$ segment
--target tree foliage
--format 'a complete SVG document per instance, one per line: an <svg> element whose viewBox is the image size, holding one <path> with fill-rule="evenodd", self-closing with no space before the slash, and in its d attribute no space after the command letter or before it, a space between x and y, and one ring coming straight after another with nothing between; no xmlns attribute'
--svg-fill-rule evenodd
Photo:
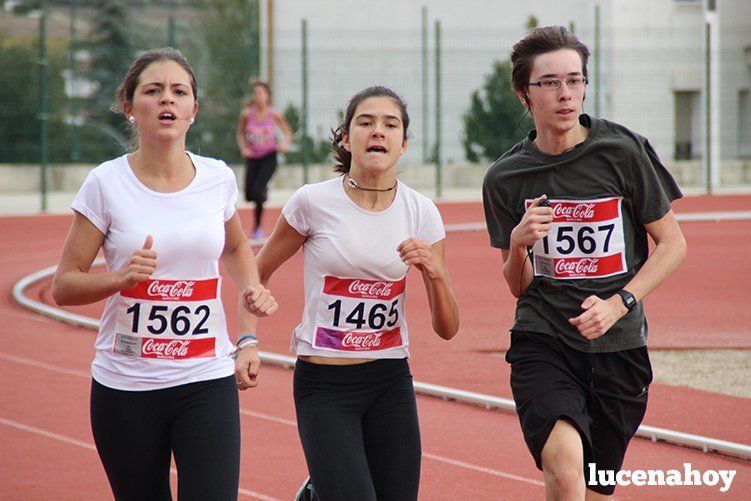
<svg viewBox="0 0 751 501"><path fill-rule="evenodd" d="M532 123L528 117L523 116L524 110L511 86L511 64L507 61L496 61L493 65L490 74L486 76L483 87L472 92L469 110L463 117L465 129L462 141L467 159L472 162L491 161L496 159L525 136L527 130L531 129Z"/></svg>
<svg viewBox="0 0 751 501"><path fill-rule="evenodd" d="M191 149L206 155L219 157L231 162L241 162L241 157L235 141L235 125L244 102L250 95L249 77L255 70L250 68L247 37L243 35L248 32L252 3L246 0L194 0L193 4L199 14L193 31L198 45L180 47L189 58L198 78L200 108L196 123L187 142Z"/></svg>
<svg viewBox="0 0 751 501"><path fill-rule="evenodd" d="M301 114L299 109L293 104L288 104L283 114L293 132L293 143L290 151L285 154L285 161L291 164L302 163L303 159L303 144L305 144L309 153L309 161L314 164L327 162L330 160L332 151L330 141L323 139L315 140L309 136L303 137L300 130L301 124Z"/></svg>
<svg viewBox="0 0 751 501"><path fill-rule="evenodd" d="M111 112L110 108L114 102L114 95L117 88L135 56L136 51L134 46L129 7L119 0L98 0L95 6L95 14L91 38L86 45L91 55L91 64L86 76L98 86L98 91L94 94L90 109L91 115L99 122L105 123L119 131L125 134L126 132L122 117Z"/></svg>
<svg viewBox="0 0 751 501"><path fill-rule="evenodd" d="M31 163L39 161L40 127L40 116L39 49L38 42L12 43L5 37L0 35L0 106L0 162L14 162ZM66 103L64 91L64 81L61 75L64 59L62 51L48 48L47 53L48 68L47 73L48 136L51 160L58 159L67 139L64 125L60 119L60 114Z"/></svg>

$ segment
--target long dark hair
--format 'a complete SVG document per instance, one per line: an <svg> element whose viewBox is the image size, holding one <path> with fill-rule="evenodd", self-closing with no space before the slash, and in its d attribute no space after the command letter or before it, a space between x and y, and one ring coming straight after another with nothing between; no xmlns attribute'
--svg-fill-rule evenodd
<svg viewBox="0 0 751 501"><path fill-rule="evenodd" d="M512 69L511 79L514 90L523 94L529 107L529 102L526 93L535 57L539 55L563 49L570 49L575 51L580 55L582 62L582 73L586 80L588 75L587 64L590 53L587 47L575 36L562 26L548 26L535 29L513 46L511 55Z"/></svg>
<svg viewBox="0 0 751 501"><path fill-rule="evenodd" d="M344 174L349 172L351 164L352 154L344 148L343 141L343 133L349 134L350 123L354 117L355 112L360 103L366 99L373 97L388 97L392 99L400 110L403 127L403 139L407 139L408 126L410 121L407 109L407 105L401 97L388 87L382 86L373 86L365 89L358 93L349 100L345 115L344 120L336 129L332 129L332 146L335 165L334 171Z"/></svg>

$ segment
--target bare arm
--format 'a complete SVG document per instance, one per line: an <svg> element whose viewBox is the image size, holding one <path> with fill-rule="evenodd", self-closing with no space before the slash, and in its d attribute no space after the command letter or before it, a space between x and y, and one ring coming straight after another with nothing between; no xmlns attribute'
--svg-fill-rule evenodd
<svg viewBox="0 0 751 501"><path fill-rule="evenodd" d="M287 152L292 142L293 133L290 127L284 116L275 111L274 114L274 119L276 123L282 130L284 136L284 140L278 149L282 153Z"/></svg>
<svg viewBox="0 0 751 501"><path fill-rule="evenodd" d="M459 308L454 294L445 260L445 239L437 242L431 246L422 240L411 238L404 241L397 249L403 262L408 265L413 265L421 271L429 302L433 329L441 338L448 340L454 337L459 330L460 320Z"/></svg>
<svg viewBox="0 0 751 501"><path fill-rule="evenodd" d="M302 236L288 224L284 216L280 216L273 233L255 259L256 283L260 283L264 288L267 284L272 274L301 247L306 237ZM235 370L238 381L238 388L242 390L256 386L258 370L260 363L256 347L242 349L238 355L235 365ZM257 333L258 317L251 315L245 315L241 314L240 333ZM247 292L243 295L247 298ZM245 245L249 246L245 240Z"/></svg>
<svg viewBox="0 0 751 501"><path fill-rule="evenodd" d="M93 274L89 273L92 264L104 241L105 236L85 217L76 211L70 228L57 269L53 278L53 297L58 305L77 305L94 303L122 290L131 288L141 281L148 279L156 267L156 254L151 248L153 241L151 236L147 236L143 248L135 251L127 266L119 270Z"/></svg>
<svg viewBox="0 0 751 501"><path fill-rule="evenodd" d="M656 246L640 270L624 288L635 296L638 302L660 285L682 262L685 258L687 248L685 240L674 213L671 209L667 214L660 219L646 225L645 228ZM577 317L569 320L572 325L576 326L582 336L588 339L595 339L603 335L618 320L628 312L618 294L606 299L602 299L596 296L590 296L582 303L583 313Z"/></svg>
<svg viewBox="0 0 751 501"><path fill-rule="evenodd" d="M236 212L225 224L225 244L221 258L232 280L242 292L240 297L239 322L240 333L248 332L250 320L254 316L267 316L273 314L278 309L274 299L263 287L259 287L260 282L255 257L242 229L239 216Z"/></svg>
<svg viewBox="0 0 751 501"><path fill-rule="evenodd" d="M519 223L511 232L510 249L502 249L503 269L503 274L512 295L518 298L522 296L526 291L533 279L532 264L527 256L527 248L533 245L537 241L547 235L553 218L553 210L549 207L539 207L539 203L548 198L544 195L532 202Z"/></svg>
<svg viewBox="0 0 751 501"><path fill-rule="evenodd" d="M667 214L660 219L646 225L645 228L656 245L654 250L634 278L624 288L630 292L640 301L659 286L669 275L673 273L684 260L687 254L687 245L674 213L671 209Z"/></svg>
<svg viewBox="0 0 751 501"><path fill-rule="evenodd" d="M239 114L237 123L235 136L237 145L242 157L247 158L250 153L247 147L245 135L245 128L247 119L248 111L248 107L242 109L241 113Z"/></svg>

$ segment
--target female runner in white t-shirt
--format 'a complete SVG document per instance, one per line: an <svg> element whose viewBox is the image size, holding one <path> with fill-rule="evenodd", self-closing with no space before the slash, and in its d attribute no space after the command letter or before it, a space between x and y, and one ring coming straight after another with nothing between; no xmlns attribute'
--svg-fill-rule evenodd
<svg viewBox="0 0 751 501"><path fill-rule="evenodd" d="M294 378L294 394L299 431L316 496L324 500L417 500L421 451L415 396L407 359L409 355L405 309L406 275L411 265L421 272L429 300L434 331L443 339L451 339L459 330L459 313L444 258L445 231L435 204L397 180L397 162L406 149L409 119L404 102L390 88L371 87L352 97L347 108L344 123L334 132L333 149L341 177L300 188L286 204L273 233L257 257L262 284L302 246L304 255L305 311L292 337L292 349L298 356ZM237 358L238 373L243 373L243 351Z"/></svg>
<svg viewBox="0 0 751 501"><path fill-rule="evenodd" d="M249 317L270 315L278 306L259 280L256 265L234 206L237 199L237 185L231 170L222 162L185 152L185 138L198 110L195 76L183 55L172 48L147 51L132 64L116 94L118 104L137 133L138 145L134 152L101 164L91 172L72 204L74 217L53 283L54 300L61 305L85 304L107 299L96 343L96 353L92 366L91 415L93 436L116 500L170 500L170 462L173 454L178 472L178 487L180 500L235 500L238 492L240 445L239 405L236 388L254 387L260 361L252 338L244 337L243 361L249 366L237 384L220 293L219 258L225 265L233 282L243 291L239 312L241 332L248 332ZM101 248L109 271L90 274L91 264Z"/></svg>

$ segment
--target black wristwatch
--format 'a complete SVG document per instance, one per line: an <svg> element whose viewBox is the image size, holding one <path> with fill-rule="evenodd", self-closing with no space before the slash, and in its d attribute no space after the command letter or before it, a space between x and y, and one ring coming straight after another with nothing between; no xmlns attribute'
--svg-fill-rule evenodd
<svg viewBox="0 0 751 501"><path fill-rule="evenodd" d="M633 294L627 291L622 289L616 293L621 297L623 304L628 310L630 313L636 307L637 301Z"/></svg>

